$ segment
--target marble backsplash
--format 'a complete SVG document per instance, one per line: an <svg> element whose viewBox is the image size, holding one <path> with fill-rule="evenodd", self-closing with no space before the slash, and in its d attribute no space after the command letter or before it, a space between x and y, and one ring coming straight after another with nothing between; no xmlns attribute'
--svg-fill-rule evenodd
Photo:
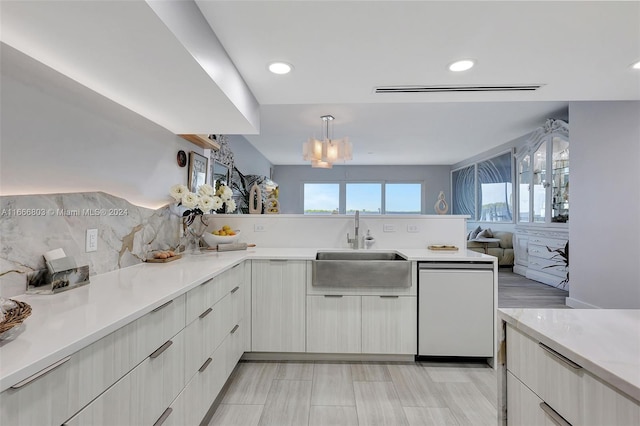
<svg viewBox="0 0 640 426"><path fill-rule="evenodd" d="M99 274L141 263L146 249L165 249L176 246L180 237L181 219L170 212L168 206L155 210L136 206L123 199L101 192L8 196L0 196L0 296L9 297L24 293L26 285L26 273L45 268L43 253L61 247L68 256L73 256L78 266L89 265L91 275ZM85 241L86 229L98 228L98 247L96 252L85 253Z"/></svg>

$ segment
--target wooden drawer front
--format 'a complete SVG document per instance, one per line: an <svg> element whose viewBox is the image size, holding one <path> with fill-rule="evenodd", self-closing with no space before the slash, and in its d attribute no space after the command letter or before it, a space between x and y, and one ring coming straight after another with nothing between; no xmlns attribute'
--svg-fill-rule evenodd
<svg viewBox="0 0 640 426"><path fill-rule="evenodd" d="M229 339L225 339L215 352L203 359L198 368L197 372L188 383L185 388L171 404L172 411L163 426L173 426L196 425L200 424L202 420L218 395L227 379L226 369L227 365L226 358L226 354L228 350L228 343Z"/></svg>
<svg viewBox="0 0 640 426"><path fill-rule="evenodd" d="M141 343L140 351L141 359L142 360L158 347L181 331L185 326L185 305L186 295L182 295L175 299L160 306L140 319L137 332Z"/></svg>
<svg viewBox="0 0 640 426"><path fill-rule="evenodd" d="M362 296L362 353L391 354L417 354L417 297L374 296Z"/></svg>
<svg viewBox="0 0 640 426"><path fill-rule="evenodd" d="M74 412L69 409L69 399L73 397L69 396L70 384L70 359L66 358L51 365L56 367L47 373L16 389L9 388L0 394L0 425L32 425L37 426L49 424L60 424Z"/></svg>
<svg viewBox="0 0 640 426"><path fill-rule="evenodd" d="M226 361L225 372L227 378L234 369L244 352L245 328L242 321L233 325L233 326L224 342L228 342L226 352Z"/></svg>
<svg viewBox="0 0 640 426"><path fill-rule="evenodd" d="M603 383L599 380L588 373L585 373L583 379L584 410L583 425L594 426L608 425L631 426L635 426L640 425L640 402L636 401Z"/></svg>
<svg viewBox="0 0 640 426"><path fill-rule="evenodd" d="M207 309L200 314L197 319L188 325L185 330L186 348L185 372L187 379L191 378L209 355L213 353L222 342L227 335L230 328L231 318L231 304L228 296L221 300L212 307Z"/></svg>
<svg viewBox="0 0 640 426"><path fill-rule="evenodd" d="M64 424L69 426L76 425L80 426L91 425L153 425L179 393L185 385L183 365L184 361L184 336L181 332L163 345L143 362L79 412Z"/></svg>
<svg viewBox="0 0 640 426"><path fill-rule="evenodd" d="M244 283L238 282L230 291L228 296L230 300L231 310L231 322L235 324L239 322L244 318L245 312L245 287Z"/></svg>
<svg viewBox="0 0 640 426"><path fill-rule="evenodd" d="M558 354L556 355L551 351L508 325L507 330L507 369L510 371L554 410L570 423L577 425L582 423L582 383L583 371L580 367Z"/></svg>
<svg viewBox="0 0 640 426"><path fill-rule="evenodd" d="M511 372L507 372L507 424L510 426L538 426L545 425L545 416L543 411L541 410L540 405L543 401L533 392L518 380Z"/></svg>
<svg viewBox="0 0 640 426"><path fill-rule="evenodd" d="M361 341L361 296L307 296L307 352L318 353L360 353L362 348Z"/></svg>

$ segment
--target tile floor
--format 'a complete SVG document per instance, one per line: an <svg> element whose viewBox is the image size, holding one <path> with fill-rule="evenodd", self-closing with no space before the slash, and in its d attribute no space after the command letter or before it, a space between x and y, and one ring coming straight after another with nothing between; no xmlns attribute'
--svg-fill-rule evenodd
<svg viewBox="0 0 640 426"><path fill-rule="evenodd" d="M482 364L460 364L427 362L405 363L349 362L241 362L236 370L228 388L209 425L255 426L260 425L328 426L333 425L495 425L497 421L496 402L496 375L489 366Z"/></svg>
<svg viewBox="0 0 640 426"><path fill-rule="evenodd" d="M495 425L497 421L497 380L494 370L484 364L420 362L408 363L327 362L241 362L230 380L225 393L210 422L209 426L245 426L268 425L282 426L383 425L387 426L414 425ZM538 283L503 269L499 274L499 307L534 307L565 308L564 299L569 292Z"/></svg>

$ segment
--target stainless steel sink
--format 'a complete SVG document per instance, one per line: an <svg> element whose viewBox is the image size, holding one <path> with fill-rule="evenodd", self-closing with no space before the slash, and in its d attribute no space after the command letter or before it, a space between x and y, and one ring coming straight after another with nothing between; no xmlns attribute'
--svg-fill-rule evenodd
<svg viewBox="0 0 640 426"><path fill-rule="evenodd" d="M347 251L324 251L318 253L313 263L312 285L324 287L374 287L395 288L411 286L411 264L407 258L395 252Z"/></svg>

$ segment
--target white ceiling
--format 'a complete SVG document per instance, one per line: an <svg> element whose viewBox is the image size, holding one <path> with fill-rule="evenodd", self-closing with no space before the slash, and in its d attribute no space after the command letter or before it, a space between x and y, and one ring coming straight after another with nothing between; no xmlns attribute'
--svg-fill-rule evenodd
<svg viewBox="0 0 640 426"><path fill-rule="evenodd" d="M640 2L596 2L372 1L195 1L261 106L261 133L245 137L274 164L302 164L301 143L311 135L321 136L321 115L334 114L334 137L349 136L354 146L354 160L349 164L452 164L528 133L550 117L566 116L568 100L640 100L640 73L629 66L640 59ZM481 93L373 94L375 86L416 85L501 84L533 84L545 84L536 92ZM293 73L282 77L267 72L267 63L278 59L294 65ZM460 58L474 58L478 65L470 71L454 74L447 69L448 64Z"/></svg>
<svg viewBox="0 0 640 426"><path fill-rule="evenodd" d="M349 164L453 164L530 132L548 117L566 117L568 101L593 100L640 100L640 73L629 66L640 59L640 2L454 1L241 1L179 0L80 1L68 0L28 1L1 1L1 40L7 44L176 133L215 133L242 134L274 164L302 164L301 145L309 136L321 136L321 115L334 114L334 137L349 136L354 146L354 160ZM374 94L374 87L399 85L534 84L545 85L535 92L484 93ZM272 75L265 68L274 59L293 63L295 70L287 76ZM474 58L478 66L457 75L447 70L447 64L461 58Z"/></svg>

